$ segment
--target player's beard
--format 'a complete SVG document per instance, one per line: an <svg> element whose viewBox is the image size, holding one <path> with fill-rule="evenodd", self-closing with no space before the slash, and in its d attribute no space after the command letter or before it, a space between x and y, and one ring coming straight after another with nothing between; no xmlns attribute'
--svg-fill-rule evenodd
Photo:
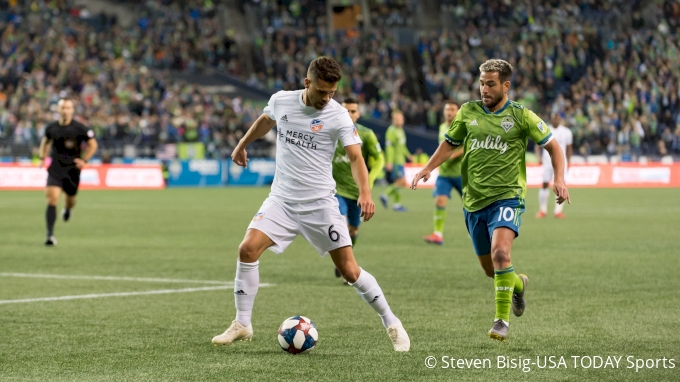
<svg viewBox="0 0 680 382"><path fill-rule="evenodd" d="M487 105L486 102L483 97L482 99L484 104L484 106L488 109L492 109L496 107L500 102L503 98L503 94L501 94L497 97L492 97L491 101Z"/></svg>

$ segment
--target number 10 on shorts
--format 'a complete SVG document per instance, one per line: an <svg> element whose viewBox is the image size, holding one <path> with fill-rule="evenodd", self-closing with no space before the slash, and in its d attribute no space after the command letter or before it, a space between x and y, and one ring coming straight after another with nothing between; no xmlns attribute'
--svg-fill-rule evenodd
<svg viewBox="0 0 680 382"><path fill-rule="evenodd" d="M517 208L507 207L501 206L499 215L498 219L499 223L502 220L507 221L509 222L514 220L517 213L516 212Z"/></svg>

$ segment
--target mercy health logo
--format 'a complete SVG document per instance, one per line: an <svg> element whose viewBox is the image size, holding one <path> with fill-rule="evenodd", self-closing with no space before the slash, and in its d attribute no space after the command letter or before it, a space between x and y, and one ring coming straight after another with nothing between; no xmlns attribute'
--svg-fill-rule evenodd
<svg viewBox="0 0 680 382"><path fill-rule="evenodd" d="M318 119L313 119L310 124L310 126L311 130L315 133L320 132L323 127L323 121Z"/></svg>
<svg viewBox="0 0 680 382"><path fill-rule="evenodd" d="M501 136L498 136L494 139L492 136L488 135L484 141L480 141L475 138L471 139L470 151L474 151L478 149L495 150L499 150L501 154L505 153L509 147L508 143L501 140Z"/></svg>

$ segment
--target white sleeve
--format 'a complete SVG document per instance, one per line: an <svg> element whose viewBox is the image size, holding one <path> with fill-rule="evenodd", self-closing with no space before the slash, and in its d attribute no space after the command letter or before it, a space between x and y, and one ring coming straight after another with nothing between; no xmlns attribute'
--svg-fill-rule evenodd
<svg viewBox="0 0 680 382"><path fill-rule="evenodd" d="M339 138L343 145L343 147L356 144L361 144L362 142L359 136L358 131L356 127L349 116L346 112L345 114L340 116L337 121L340 127L339 130Z"/></svg>
<svg viewBox="0 0 680 382"><path fill-rule="evenodd" d="M263 110L264 114L268 115L271 119L275 121L277 120L275 114L275 103L278 93L274 93L270 98L267 105Z"/></svg>

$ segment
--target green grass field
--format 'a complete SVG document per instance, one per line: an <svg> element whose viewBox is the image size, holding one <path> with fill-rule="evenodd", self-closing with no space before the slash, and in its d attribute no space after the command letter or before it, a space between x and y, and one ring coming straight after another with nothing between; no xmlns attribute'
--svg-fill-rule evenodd
<svg viewBox="0 0 680 382"><path fill-rule="evenodd" d="M530 190L529 205L523 219L521 236L515 243L512 256L515 269L530 276L525 316L512 319L508 343L498 343L487 338L494 312L492 281L483 274L466 233L458 198L450 203L444 247L426 246L421 237L431 232L432 200L428 190L405 191L404 204L411 209L403 215L379 208L374 220L363 225L355 253L360 265L376 277L395 312L409 332L412 343L411 353L395 354L378 317L356 294L334 277L330 258L320 258L307 243L298 238L281 257L266 251L260 262L260 281L274 285L260 288L253 315L254 341L214 348L209 339L225 330L235 315L233 292L224 285L233 281L238 245L249 222L269 190L223 188L128 192L84 191L70 223L57 222L58 247L44 248L44 198L41 192L0 192L0 381L321 381L463 380L500 381L529 380L552 381L680 381L680 279L676 275L679 267L680 219L679 190L572 190L573 204L565 209L568 220L536 220L536 190ZM277 327L286 317L301 314L315 320L321 338L316 349L309 355L293 356L281 351L276 338ZM575 368L572 356L623 357L617 368ZM444 369L443 357L490 360L491 369ZM674 359L675 368L630 369L627 359ZM532 360L529 373L517 368L498 368L497 357ZM566 365L556 369L541 369L534 363L546 356L565 357ZM51 301L32 301L37 298L125 293L119 296ZM132 295L128 293L210 287L195 292ZM424 365L426 357L435 356L439 364L431 370ZM83 276L79 278L29 277L38 275ZM26 302L6 303L21 298Z"/></svg>

